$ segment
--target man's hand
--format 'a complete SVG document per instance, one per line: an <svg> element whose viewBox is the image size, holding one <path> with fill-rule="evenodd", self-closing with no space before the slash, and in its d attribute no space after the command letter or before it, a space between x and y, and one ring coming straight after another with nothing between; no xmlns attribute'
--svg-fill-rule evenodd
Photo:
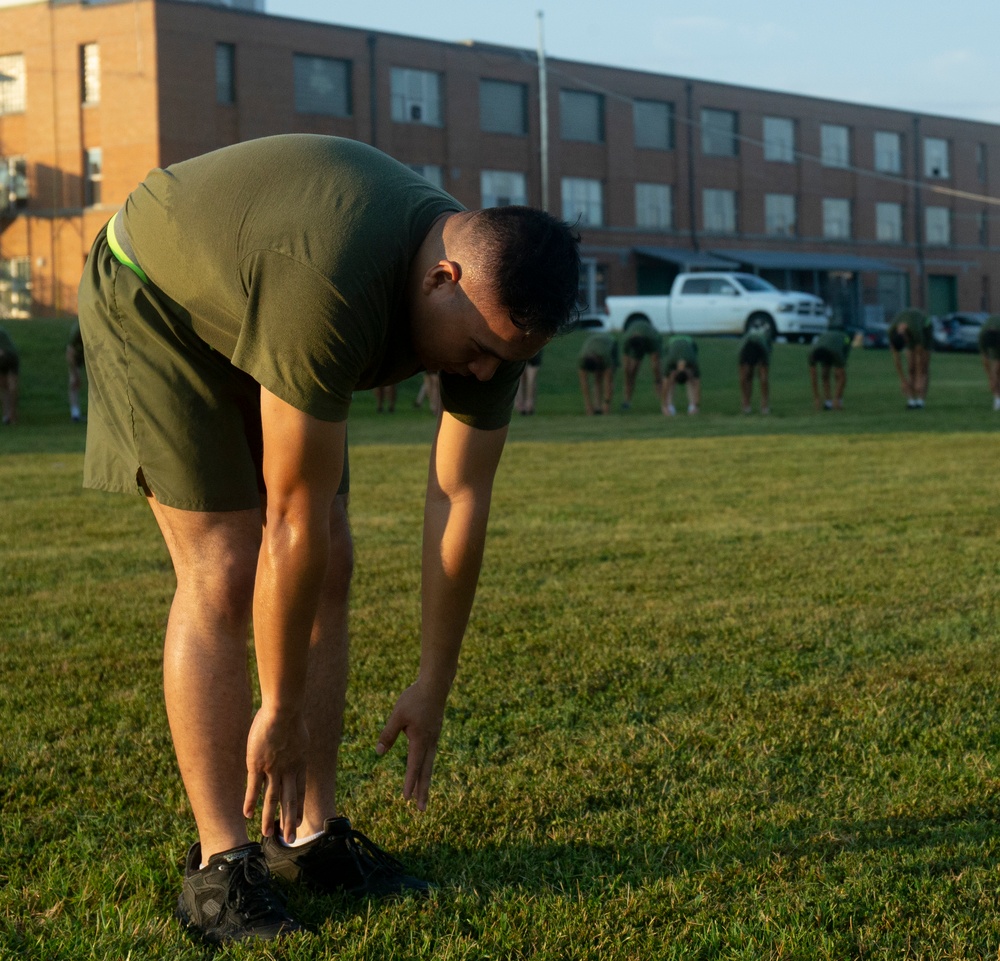
<svg viewBox="0 0 1000 961"><path fill-rule="evenodd" d="M276 714L261 708L255 716L248 739L246 759L248 775L243 814L248 820L254 816L257 801L263 788L262 835L272 835L274 822L280 804L281 834L288 843L294 842L296 830L302 820L306 777L306 763L305 754L309 739L302 713Z"/></svg>
<svg viewBox="0 0 1000 961"><path fill-rule="evenodd" d="M376 745L376 752L381 756L392 748L400 732L405 733L408 740L407 768L404 783L404 797L408 800L415 798L419 811L426 811L432 772L443 721L447 690L443 695L432 693L418 681L405 690L398 699Z"/></svg>

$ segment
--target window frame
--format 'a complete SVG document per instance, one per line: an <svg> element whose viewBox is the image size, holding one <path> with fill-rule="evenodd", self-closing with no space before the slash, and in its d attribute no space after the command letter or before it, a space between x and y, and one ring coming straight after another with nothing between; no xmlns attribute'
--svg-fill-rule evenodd
<svg viewBox="0 0 1000 961"><path fill-rule="evenodd" d="M739 157L739 115L737 111L710 107L702 107L700 113L701 137L702 154L706 156L725 157ZM719 118L726 117L731 120L731 129L724 130L710 121L712 116ZM725 138L728 142L729 149L710 149L716 137L720 138L718 146L722 146L721 138Z"/></svg>
<svg viewBox="0 0 1000 961"><path fill-rule="evenodd" d="M564 88L559 90L559 119L560 139L567 142L601 144L606 143L605 99L603 95L595 92ZM582 129L584 125L576 123L584 112L569 108L572 103L579 105L586 103L592 104L594 108L593 116L588 118L588 127L592 124L593 128L590 135L585 135Z"/></svg>
<svg viewBox="0 0 1000 961"><path fill-rule="evenodd" d="M835 169L848 169L851 165L851 128L843 124L821 123L820 128L820 161L822 166Z"/></svg>
<svg viewBox="0 0 1000 961"><path fill-rule="evenodd" d="M796 125L794 119L769 115L763 117L762 127L764 160L769 162L788 163L794 163L796 154ZM788 139L768 137L768 128L776 125L787 125Z"/></svg>
<svg viewBox="0 0 1000 961"><path fill-rule="evenodd" d="M393 122L435 127L439 128L444 126L444 87L442 74L436 71L407 67L391 67L390 72L390 115ZM413 84L418 78L422 89L417 93ZM419 116L414 116L415 109L419 112Z"/></svg>
<svg viewBox="0 0 1000 961"><path fill-rule="evenodd" d="M527 136L529 130L528 85L524 83L483 77L479 81L479 126L480 132L513 136ZM515 89L519 115L513 123L500 125L488 126L484 123L484 116L495 115L501 111L490 111L484 110L484 91L491 88L497 89L504 88L511 88L512 94ZM500 106L507 106L503 103L500 97Z"/></svg>
<svg viewBox="0 0 1000 961"><path fill-rule="evenodd" d="M739 209L737 191L727 188L702 188L702 222L704 232L721 235L734 235L739 233ZM722 206L713 210L709 202L720 201L727 201ZM721 227L714 225L716 211L722 214L719 220L724 223Z"/></svg>

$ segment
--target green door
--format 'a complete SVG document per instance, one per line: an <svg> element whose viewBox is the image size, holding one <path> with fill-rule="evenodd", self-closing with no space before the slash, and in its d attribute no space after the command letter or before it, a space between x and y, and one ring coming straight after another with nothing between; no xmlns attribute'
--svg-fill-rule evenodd
<svg viewBox="0 0 1000 961"><path fill-rule="evenodd" d="M940 316L957 310L957 288L956 277L948 275L928 275L928 314Z"/></svg>

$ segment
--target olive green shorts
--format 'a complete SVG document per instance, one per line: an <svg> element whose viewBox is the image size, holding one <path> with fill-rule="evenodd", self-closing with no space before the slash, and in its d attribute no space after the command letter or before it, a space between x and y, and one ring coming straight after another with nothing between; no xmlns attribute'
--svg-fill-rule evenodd
<svg viewBox="0 0 1000 961"><path fill-rule="evenodd" d="M259 385L196 335L185 318L187 312L114 258L102 230L91 250L80 285L79 313L88 364L89 390L84 487L103 491L146 494L143 484L165 506L194 511L226 511L259 508L264 489L262 467L263 453ZM346 449L339 493L346 494L350 485Z"/></svg>

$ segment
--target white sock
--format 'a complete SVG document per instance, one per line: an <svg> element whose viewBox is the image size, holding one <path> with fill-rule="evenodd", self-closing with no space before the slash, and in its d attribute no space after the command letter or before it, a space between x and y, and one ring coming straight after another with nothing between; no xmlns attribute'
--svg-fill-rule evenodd
<svg viewBox="0 0 1000 961"><path fill-rule="evenodd" d="M322 836L324 832L323 830L307 836L297 836L294 842L290 843L286 842L281 834L276 835L280 844L285 847L294 848L304 845Z"/></svg>

